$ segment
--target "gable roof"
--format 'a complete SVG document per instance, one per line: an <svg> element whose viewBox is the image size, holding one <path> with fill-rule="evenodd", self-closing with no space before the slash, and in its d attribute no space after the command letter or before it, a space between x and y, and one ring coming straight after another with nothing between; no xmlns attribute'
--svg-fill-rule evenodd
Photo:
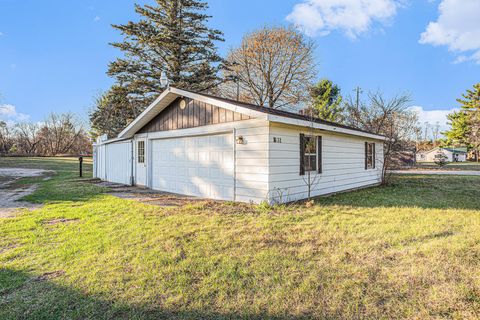
<svg viewBox="0 0 480 320"><path fill-rule="evenodd" d="M179 97L185 97L214 105L229 110L247 115L254 118L258 118L273 122L288 124L306 127L313 127L316 129L370 138L385 141L386 137L359 129L303 115L281 110L268 108L224 98L202 93L198 93L186 90L171 87L166 90L149 106L118 135L118 139L125 139L133 137L138 131L175 100Z"/></svg>

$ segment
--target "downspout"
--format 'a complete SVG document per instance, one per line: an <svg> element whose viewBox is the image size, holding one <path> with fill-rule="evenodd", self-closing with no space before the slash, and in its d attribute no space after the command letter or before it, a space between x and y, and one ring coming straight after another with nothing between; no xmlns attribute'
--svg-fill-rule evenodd
<svg viewBox="0 0 480 320"><path fill-rule="evenodd" d="M130 158L131 164L131 168L130 181L130 185L133 186L134 186L134 152L134 140L132 137L131 144L131 160Z"/></svg>

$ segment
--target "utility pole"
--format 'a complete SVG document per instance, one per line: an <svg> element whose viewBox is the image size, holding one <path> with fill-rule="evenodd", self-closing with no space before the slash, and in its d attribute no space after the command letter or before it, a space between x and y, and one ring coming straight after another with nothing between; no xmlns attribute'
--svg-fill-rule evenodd
<svg viewBox="0 0 480 320"><path fill-rule="evenodd" d="M359 86L357 86L353 91L357 92L356 93L356 107L358 113L359 110L359 104L360 98L360 94L363 93L363 92Z"/></svg>
<svg viewBox="0 0 480 320"><path fill-rule="evenodd" d="M358 120L359 114L359 108L360 98L360 94L363 93L363 92L359 86L358 86L352 91L356 92L356 112L357 114L355 118L356 119ZM354 125L358 126L358 122L356 121L357 123Z"/></svg>

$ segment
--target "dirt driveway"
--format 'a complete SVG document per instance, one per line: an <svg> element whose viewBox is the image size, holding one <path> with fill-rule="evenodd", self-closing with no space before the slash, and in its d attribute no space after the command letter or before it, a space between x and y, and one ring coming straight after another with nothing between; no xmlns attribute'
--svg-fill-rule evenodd
<svg viewBox="0 0 480 320"><path fill-rule="evenodd" d="M39 206L31 203L18 201L21 198L35 191L36 185L18 188L13 186L13 183L18 179L26 177L38 177L49 173L49 171L40 169L10 168L0 168L0 218L12 217L17 210L23 208L34 208Z"/></svg>

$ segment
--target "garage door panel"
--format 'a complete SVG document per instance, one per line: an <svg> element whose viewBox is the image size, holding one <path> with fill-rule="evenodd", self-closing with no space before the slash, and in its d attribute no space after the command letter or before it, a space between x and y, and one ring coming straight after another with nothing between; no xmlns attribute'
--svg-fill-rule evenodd
<svg viewBox="0 0 480 320"><path fill-rule="evenodd" d="M229 134L156 140L152 141L152 187L159 190L177 193L219 199L233 200L234 196L233 179L234 166L233 147L233 136Z"/></svg>

